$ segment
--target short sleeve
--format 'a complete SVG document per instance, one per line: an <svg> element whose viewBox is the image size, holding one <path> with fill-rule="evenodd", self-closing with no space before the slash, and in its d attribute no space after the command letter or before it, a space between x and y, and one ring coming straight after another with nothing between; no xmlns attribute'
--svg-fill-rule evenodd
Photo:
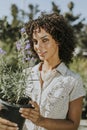
<svg viewBox="0 0 87 130"><path fill-rule="evenodd" d="M86 92L83 86L83 84L82 79L79 75L78 78L75 79L73 88L71 92L70 93L70 101L72 101L80 97L85 96Z"/></svg>

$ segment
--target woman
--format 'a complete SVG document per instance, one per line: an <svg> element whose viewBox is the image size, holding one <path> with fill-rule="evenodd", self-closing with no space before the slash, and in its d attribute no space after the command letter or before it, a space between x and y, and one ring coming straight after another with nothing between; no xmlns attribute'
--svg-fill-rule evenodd
<svg viewBox="0 0 87 130"><path fill-rule="evenodd" d="M20 108L20 112L22 117L26 118L25 127L24 125L24 130L73 130L77 130L79 124L82 111L82 105L83 97L85 94L80 76L69 70L67 66L70 62L72 59L73 53L75 46L75 39L73 33L73 31L62 16L55 13L51 14L46 14L42 15L37 19L30 22L26 25L26 31L29 37L30 42L32 50L38 55L41 62L37 65L35 66L31 69L27 69L27 73L31 72L31 76L28 77L28 84L26 90L26 94L32 98L32 101L30 102L34 108L35 109L25 108ZM12 127L12 123L8 125L8 121L4 123L3 120L5 119L0 119L0 126L4 127L0 127L0 130L5 130L5 128L7 128L6 130L14 130L18 128L16 127ZM29 81L32 80L32 82Z"/></svg>

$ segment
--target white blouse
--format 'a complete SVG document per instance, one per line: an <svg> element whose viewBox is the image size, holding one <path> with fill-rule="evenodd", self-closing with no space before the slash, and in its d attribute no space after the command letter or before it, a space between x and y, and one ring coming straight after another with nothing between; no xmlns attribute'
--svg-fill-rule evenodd
<svg viewBox="0 0 87 130"><path fill-rule="evenodd" d="M35 66L31 69L32 68L27 69L28 78L27 81L26 94L32 98L35 101L39 104L41 113L42 116L54 119L66 119L67 114L69 106L69 102L70 102L80 97L85 95L85 91L84 90L82 81L81 77L77 74L69 70L63 62L55 69L52 69L54 70L48 72L44 78L43 76L44 84L43 82L43 87L41 87L40 80L40 72L39 70L40 64L39 64ZM31 121L27 120L25 122L24 130L46 130L45 128L39 127L33 124Z"/></svg>

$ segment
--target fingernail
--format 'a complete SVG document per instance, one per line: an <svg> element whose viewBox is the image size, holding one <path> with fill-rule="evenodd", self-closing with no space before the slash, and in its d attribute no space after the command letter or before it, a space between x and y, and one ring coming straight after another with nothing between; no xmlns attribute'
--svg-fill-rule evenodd
<svg viewBox="0 0 87 130"><path fill-rule="evenodd" d="M19 112L22 112L23 109L21 108L20 107Z"/></svg>
<svg viewBox="0 0 87 130"><path fill-rule="evenodd" d="M20 110L23 110L23 108L20 108Z"/></svg>
<svg viewBox="0 0 87 130"><path fill-rule="evenodd" d="M14 124L14 126L18 126L18 124Z"/></svg>

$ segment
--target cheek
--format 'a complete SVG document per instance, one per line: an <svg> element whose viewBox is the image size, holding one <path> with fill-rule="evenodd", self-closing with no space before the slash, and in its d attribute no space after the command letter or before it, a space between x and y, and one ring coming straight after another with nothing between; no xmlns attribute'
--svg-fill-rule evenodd
<svg viewBox="0 0 87 130"><path fill-rule="evenodd" d="M51 51L51 53L55 51L58 47L55 43L55 45L53 44L54 45L50 45L46 48L50 51Z"/></svg>
<svg viewBox="0 0 87 130"><path fill-rule="evenodd" d="M34 51L37 51L36 47L34 46L33 45Z"/></svg>
<svg viewBox="0 0 87 130"><path fill-rule="evenodd" d="M50 54L48 55L53 55L58 54L58 46L54 46L50 47L48 53Z"/></svg>

